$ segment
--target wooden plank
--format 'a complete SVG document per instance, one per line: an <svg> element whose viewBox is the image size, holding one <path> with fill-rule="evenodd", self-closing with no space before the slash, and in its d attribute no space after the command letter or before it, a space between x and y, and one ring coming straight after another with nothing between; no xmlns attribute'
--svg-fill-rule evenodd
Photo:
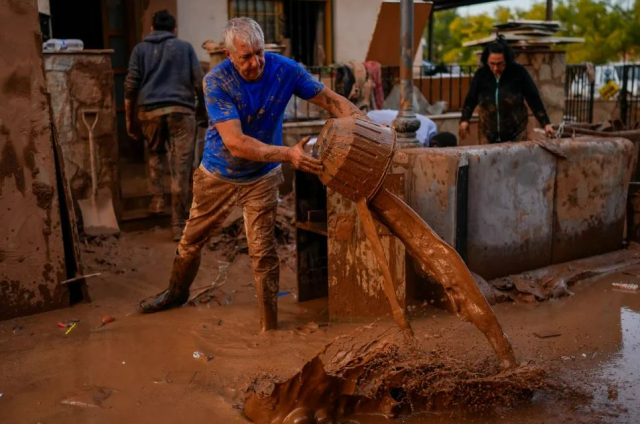
<svg viewBox="0 0 640 424"><path fill-rule="evenodd" d="M331 320L340 321L365 320L392 316L384 290L384 278L378 266L378 258L373 252L358 217L355 204L332 190L327 190L328 241L329 314ZM398 301L402 309L406 309L405 251L403 243L392 235L385 226L376 221L375 225L389 263ZM384 186L399 197L404 198L404 175L390 174L385 181Z"/></svg>

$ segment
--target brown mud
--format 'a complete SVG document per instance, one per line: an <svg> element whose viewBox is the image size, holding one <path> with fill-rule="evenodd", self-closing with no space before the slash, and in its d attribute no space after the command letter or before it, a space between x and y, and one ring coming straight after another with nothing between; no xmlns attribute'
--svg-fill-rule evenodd
<svg viewBox="0 0 640 424"><path fill-rule="evenodd" d="M145 316L136 311L139 299L165 289L176 248L169 228L127 234L83 246L85 273L102 273L87 280L93 302L22 318L0 322L0 418L3 424L43 423L48 424L129 422L155 424L186 422L196 424L249 422L242 412L247 384L266 372L283 381L299 372L307 361L338 337L351 334L362 325L329 321L326 298L299 303L291 293L279 297L279 330L261 336L250 259L246 254L238 254L226 271L226 283L216 291L220 304L214 301ZM394 421L406 424L503 423L640 423L640 357L640 294L613 290L612 282L640 282L640 266L580 281L571 288L575 295L549 302L529 304L508 303L495 306L494 311L513 341L519 360L545 370L547 376L569 382L570 386L592 397L576 397L543 388L534 391L532 398L508 407L496 407L481 411L462 408L431 410ZM468 375L486 376L498 372L493 353L482 334L472 325L461 321L454 315L426 304L410 303L408 310L418 346L435 365L443 363ZM193 288L208 286L219 277L219 265L226 259L222 251L203 250L202 264ZM394 423L380 414L359 413L347 417L337 422L355 424ZM280 292L295 292L295 275L289 267L282 265ZM214 358L208 362L199 361L192 356L196 350ZM56 325L80 320L71 332ZM115 321L100 327L104 315L115 317ZM93 403L100 406L83 408L79 403ZM62 402L77 399L77 405ZM556 337L540 337L553 333Z"/></svg>
<svg viewBox="0 0 640 424"><path fill-rule="evenodd" d="M512 407L523 401L530 400L536 390L551 390L553 385L542 369L534 366L521 366L496 375L495 370L471 371L462 364L438 353L424 351L413 337L393 324L365 326L347 335L338 337L302 367L301 371L284 381L274 381L274 377L268 374L254 379L248 389L244 412L251 421L259 424L304 422L309 423L329 423L353 414L382 414L388 417L408 416L427 411L444 411L459 408L470 410L489 410L500 407Z"/></svg>
<svg viewBox="0 0 640 424"><path fill-rule="evenodd" d="M502 370L517 366L514 352L509 339L503 331L489 304L478 287L466 265L454 249L443 241L426 223L422 218L400 199L381 186L390 168L396 145L396 134L392 129L355 118L328 119L320 134L313 153L323 164L324 170L320 177L321 181L330 188L359 204L358 213L365 227L369 241L380 260L385 278L385 292L395 319L402 328L411 329L396 299L390 273L385 267L384 252L376 243L377 239L372 223L366 223L371 219L367 210L367 204L385 226L402 241L409 254L417 260L423 272L442 285L457 314L463 319L471 321L486 337L498 356Z"/></svg>

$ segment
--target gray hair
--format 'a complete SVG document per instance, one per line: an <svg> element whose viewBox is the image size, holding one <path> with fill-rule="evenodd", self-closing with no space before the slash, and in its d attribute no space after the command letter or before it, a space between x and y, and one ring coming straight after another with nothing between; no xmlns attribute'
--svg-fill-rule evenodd
<svg viewBox="0 0 640 424"><path fill-rule="evenodd" d="M225 26L222 33L225 48L231 52L235 52L234 40L238 39L244 42L253 48L264 46L264 35L262 30L258 23L252 19L247 17L238 17L230 20Z"/></svg>

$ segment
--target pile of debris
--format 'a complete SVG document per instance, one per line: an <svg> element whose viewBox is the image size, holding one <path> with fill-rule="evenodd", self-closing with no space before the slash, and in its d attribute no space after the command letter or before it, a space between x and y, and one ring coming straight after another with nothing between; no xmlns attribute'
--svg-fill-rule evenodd
<svg viewBox="0 0 640 424"><path fill-rule="evenodd" d="M306 363L298 373L288 377L265 373L256 377L247 385L244 409L245 416L254 423L335 422L351 414L372 414L390 417L404 417L418 413L439 411L450 412L465 409L473 411L509 408L521 402L530 401L536 393L559 393L566 389L562 383L553 380L540 368L530 365L525 365L501 373L484 365L482 370L470 370L468 366L434 351L424 351L416 341L405 332L392 324L373 324L358 329L352 333L336 338L317 355Z"/></svg>
<svg viewBox="0 0 640 424"><path fill-rule="evenodd" d="M219 230L212 236L208 245L209 249L221 252L226 261L231 263L238 254L248 254L248 244L244 227L244 219L241 211L236 210L223 224ZM280 199L277 211L276 226L275 232L278 243L278 253L281 261L294 270L295 235L294 193L290 193Z"/></svg>
<svg viewBox="0 0 640 424"><path fill-rule="evenodd" d="M508 301L530 303L559 298L572 295L571 287L579 282L593 278L616 274L620 275L621 280L619 285L625 286L629 277L638 278L637 270L640 265L640 245L636 243L631 243L628 248L596 256L553 265L535 270L499 278L489 281L487 287L479 284L488 301L493 304Z"/></svg>
<svg viewBox="0 0 640 424"><path fill-rule="evenodd" d="M499 35L503 36L505 40L511 44L521 48L531 47L540 48L549 48L554 45L564 44L581 43L585 42L584 38L556 36L556 32L565 31L567 30L561 27L561 23L557 21L515 20L509 20L507 23L494 25L495 32L489 36L484 38L463 43L463 47L481 46L495 41Z"/></svg>

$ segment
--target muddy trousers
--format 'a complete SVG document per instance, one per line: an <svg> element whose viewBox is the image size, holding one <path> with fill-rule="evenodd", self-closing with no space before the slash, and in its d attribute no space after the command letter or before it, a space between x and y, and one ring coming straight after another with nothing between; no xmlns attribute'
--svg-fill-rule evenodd
<svg viewBox="0 0 640 424"><path fill-rule="evenodd" d="M171 113L140 121L148 153L148 162L150 185L150 190L154 198L164 198L164 163L168 154L171 177L172 225L174 232L182 229L188 216L190 197L190 183L195 145L195 114Z"/></svg>
<svg viewBox="0 0 640 424"><path fill-rule="evenodd" d="M251 258L258 301L261 331L265 331L277 328L277 296L279 288L279 263L275 233L276 217L279 193L278 187L284 180L279 167L257 181L244 184L231 183L215 176L201 166L194 171L193 202L183 235L178 247L177 255L171 275L172 280L185 278L179 282L188 289L194 279L200 262L201 250L211 235L225 220L236 206L242 207L249 252Z"/></svg>

